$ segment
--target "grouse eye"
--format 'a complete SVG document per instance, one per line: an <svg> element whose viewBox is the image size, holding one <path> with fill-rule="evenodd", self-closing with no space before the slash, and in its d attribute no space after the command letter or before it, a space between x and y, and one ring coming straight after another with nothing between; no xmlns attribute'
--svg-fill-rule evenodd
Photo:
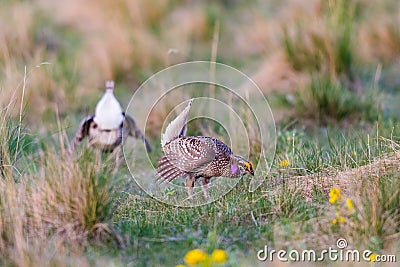
<svg viewBox="0 0 400 267"><path fill-rule="evenodd" d="M93 123L92 126L93 129L95 129L99 126L95 123Z"/></svg>

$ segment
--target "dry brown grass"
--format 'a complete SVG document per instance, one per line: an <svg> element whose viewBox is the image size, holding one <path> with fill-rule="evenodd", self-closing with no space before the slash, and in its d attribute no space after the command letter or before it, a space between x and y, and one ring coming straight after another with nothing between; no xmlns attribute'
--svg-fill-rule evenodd
<svg viewBox="0 0 400 267"><path fill-rule="evenodd" d="M151 74L169 65L183 61L210 58L214 25L205 3L195 2L143 0L91 1L62 1L41 0L36 1L8 1L0 4L0 23L8 27L0 27L0 108L1 141L0 218L0 264L19 266L70 266L113 265L106 259L94 256L93 262L89 262L84 250L89 242L97 237L116 238L108 223L108 206L112 197L111 184L99 184L99 180L111 177L97 155L82 155L91 159L82 161L67 158L62 151L62 142L53 150L42 151L30 159L33 167L21 175L14 170L15 156L9 153L5 121L20 117L20 102L29 103L24 108L28 125L43 134L55 129L42 121L53 121L57 110L61 115L78 116L77 111L82 112L91 96L97 97L98 88L102 86L105 79L115 79L133 89ZM219 60L230 62L240 62L244 71L251 69L252 75L263 91L280 90L288 91L307 86L310 81L302 63L295 67L283 52L283 28L293 37L301 24L300 38L306 52L327 55L322 68L335 69L335 43L325 23L322 0L287 0L275 5L274 12L268 13L256 5L230 16L230 10L216 11L220 23ZM340 187L345 195L353 197L357 207L371 207L371 210L361 209L358 233L375 233L383 228L383 236L390 241L399 237L391 231L396 218L387 216L379 205L380 201L375 195L378 177L399 171L399 153L362 167L341 172L333 169L331 173L303 177L289 178L287 182L309 199L313 188L327 193L332 186ZM399 22L398 13L375 7L382 4L371 0L358 0L363 5L373 6L370 17L356 22L352 36L357 46L354 57L370 63L393 62L399 58ZM150 115L150 133L159 136L163 120L171 109L169 102ZM331 222L333 211L321 219L321 231L316 231L321 243L327 242L327 235L321 235L324 225ZM29 74L24 102L21 95L25 65ZM350 225L337 234L346 235L356 230ZM363 206L363 194L372 195L371 203ZM382 215L366 222L369 215L375 213ZM34 66L47 61L53 64L38 68ZM315 242L318 236L304 237ZM309 47L310 42L323 44ZM167 53L175 48L178 53Z"/></svg>
<svg viewBox="0 0 400 267"><path fill-rule="evenodd" d="M50 149L26 160L27 169L20 173L16 168L16 160L12 154L8 154L10 144L4 141L9 139L6 123L2 125L0 134L1 140L2 171L0 177L0 264L8 266L92 266L83 252L90 240L115 240L116 235L108 223L112 194L112 186L110 169L110 164L102 162L98 155L89 155L92 159L87 159L88 155L80 155L82 160L67 157L62 141L60 150L56 151ZM106 264L105 259L100 258L94 261L101 265ZM22 147L11 147L20 151ZM22 142L23 134L21 139L16 142ZM64 138L60 136L61 142Z"/></svg>
<svg viewBox="0 0 400 267"><path fill-rule="evenodd" d="M33 49L31 37L32 29L34 21L34 7L29 3L18 3L13 5L8 6L5 4L1 4L0 19L1 25L8 25L7 27L3 27L0 31L0 62L5 62L4 66L10 66L14 62L16 55L18 58L27 59L34 52Z"/></svg>
<svg viewBox="0 0 400 267"><path fill-rule="evenodd" d="M254 10L239 28L243 33L236 38L236 51L242 55L263 55L253 76L255 80L266 93L272 90L287 92L303 88L309 85L310 81L308 77L310 70L327 73L336 79L343 78L343 74L350 76L343 80L348 85L356 90L360 90L360 83L354 72L354 66L347 70L343 68L343 64L339 57L341 52L338 48L342 39L337 33L341 31L340 10L336 7L340 1L299 1L286 1L277 7L274 13L265 15L263 10ZM399 37L398 16L398 3L390 3L393 7L390 12L387 8L389 0L377 6L374 1L350 1L361 10L354 13L353 23L351 31L351 55L354 65L361 62L377 65L383 62L390 64L396 63L400 53L398 49ZM293 54L284 56L285 36L293 45Z"/></svg>
<svg viewBox="0 0 400 267"><path fill-rule="evenodd" d="M82 5L81 1L71 1L66 5L61 5L53 1L41 0L40 4L41 8L48 12L57 25L70 28L82 36L82 44L76 56L76 60L81 72L85 74L84 84L90 86L102 84L98 82L107 79L111 79L117 76L133 81L138 78L131 76L140 73L135 69L149 70L155 66L164 63L168 49L159 40L159 36L152 33L151 27L160 27L160 21L168 8L168 0L158 4L153 1L116 1L111 6L109 1L89 1ZM94 66L96 70L92 71Z"/></svg>
<svg viewBox="0 0 400 267"><path fill-rule="evenodd" d="M39 166L38 173L31 174L27 173L20 177L17 184L11 176L6 175L2 180L0 192L0 231L1 235L0 242L0 253L4 262L18 266L65 266L78 264L90 265L87 259L83 254L89 240L94 237L107 236L113 238L113 232L107 224L107 207L110 203L111 196L107 185L101 186L98 181L98 169L102 167L98 160L82 168L80 164L65 157L60 157L54 153L46 153L38 161ZM70 264L69 255L75 255L70 259L74 262Z"/></svg>
<svg viewBox="0 0 400 267"><path fill-rule="evenodd" d="M314 192L322 192L326 199L326 204L318 204L318 216L304 223L303 221L292 225L289 232L287 228L281 228L278 224L274 230L274 239L276 248L294 248L302 250L304 246L318 250L330 246L336 248L335 241L339 238L346 238L350 248L368 249L378 253L398 255L397 244L399 239L398 226L400 215L399 205L400 197L399 184L398 180L400 176L400 153L397 145L397 151L391 155L387 155L364 166L343 171L331 170L329 173L285 178L284 185L288 187L285 192L294 195L301 194L309 203L313 202L315 197L320 197ZM328 194L332 188L340 188L342 197L334 205L328 202ZM339 217L344 217L344 222L334 224L332 220ZM346 199L351 199L354 205L354 209L349 209ZM305 235L304 230L308 227L312 227L312 231ZM285 203L283 202L276 206L277 211ZM279 194L280 186L274 194Z"/></svg>
<svg viewBox="0 0 400 267"><path fill-rule="evenodd" d="M394 154L381 159L377 159L373 162L364 166L344 171L339 171L334 169L328 170L326 174L321 173L304 176L292 177L286 179L288 184L294 188L307 199L312 202L314 188L327 194L332 187L340 188L345 196L361 195L360 189L366 180L372 178L377 179L378 177L393 173L400 172L400 152L395 152Z"/></svg>
<svg viewBox="0 0 400 267"><path fill-rule="evenodd" d="M372 24L363 24L360 29L358 39L362 41L359 52L361 58L365 61L374 63L378 62L389 63L400 58L400 14L396 17L393 15L388 17L388 16L381 15L371 19L375 22Z"/></svg>
<svg viewBox="0 0 400 267"><path fill-rule="evenodd" d="M276 54L269 57L260 65L258 71L251 76L251 77L260 89L264 92L268 94L274 91L280 91L278 92L288 93L296 91L299 88L303 88L310 83L310 78L307 74L294 70L292 66L288 63L283 53L284 52L277 52Z"/></svg>
<svg viewBox="0 0 400 267"><path fill-rule="evenodd" d="M115 180L111 181L112 161L102 160L100 153L85 152L81 151L74 157L69 157L65 150L67 138L58 121L58 140L52 140L36 153L26 153L26 133L23 119L24 115L24 104L29 93L30 83L28 69L14 89L9 91L11 95L6 106L0 112L0 265L9 266L89 266L93 264L104 265L115 264L100 256L90 262L85 252L85 248L98 240L121 243L115 238L119 237L109 225L111 203L114 192ZM44 94L49 93L44 90Z"/></svg>
<svg viewBox="0 0 400 267"><path fill-rule="evenodd" d="M18 86L25 65L30 70L39 63L48 61L53 64L32 72L27 90L28 109L27 120L37 129L40 124L34 124L36 115L48 121L56 105L62 117L69 110L80 110L82 103L93 96L106 79L116 79L133 88L153 73L169 65L183 61L210 58L215 18L220 22L219 60L229 63L238 59L245 63L242 70L247 71L266 93L278 90L286 92L303 88L309 84L308 73L302 66L308 59L302 59L298 65L293 66L293 60L284 55L284 28L292 39L300 31L300 42L307 46L303 50L312 55L326 55L323 68L335 69L335 42L330 28L326 26L325 1L288 0L281 3L270 4L262 3L232 11L232 18L228 15L231 10L225 10L216 3L212 8L204 3L192 3L169 1L137 1L121 0L111 3L107 1L86 1L84 6L80 1L72 0L66 4L57 1L41 0L36 2L13 1L2 4L0 22L8 26L0 29L0 49L1 91L0 103L3 107ZM369 0L357 0L356 4L369 11L362 19L357 19L352 37L357 46L354 57L374 64L383 61L393 61L399 55L398 13L386 11L384 3L375 8L376 2Z"/></svg>

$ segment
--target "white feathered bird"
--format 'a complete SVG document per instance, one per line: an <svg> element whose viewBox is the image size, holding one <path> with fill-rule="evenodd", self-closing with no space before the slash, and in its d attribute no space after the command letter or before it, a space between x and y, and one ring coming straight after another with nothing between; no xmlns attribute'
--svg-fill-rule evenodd
<svg viewBox="0 0 400 267"><path fill-rule="evenodd" d="M151 148L148 141L140 130L131 116L123 112L120 104L113 94L114 85L114 81L106 81L106 91L105 93L96 106L95 114L87 117L83 119L76 133L69 150L71 154L75 149L77 144L81 142L85 137L89 137L89 144L93 147L99 148L106 152L111 152L116 148L122 145L125 141L128 135L142 140L145 144L147 151L151 153Z"/></svg>

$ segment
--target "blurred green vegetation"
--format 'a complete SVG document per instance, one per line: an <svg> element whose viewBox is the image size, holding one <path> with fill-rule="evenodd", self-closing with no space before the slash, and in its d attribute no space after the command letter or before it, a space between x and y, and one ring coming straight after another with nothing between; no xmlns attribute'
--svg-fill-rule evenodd
<svg viewBox="0 0 400 267"><path fill-rule="evenodd" d="M239 1L235 0L205 1L158 0L78 1L41 1L2 0L0 6L0 136L0 266L94 266L173 266L181 262L188 249L200 248L209 253L218 247L228 252L228 266L251 266L257 263L255 252L267 245L276 248L320 248L342 236L354 247L370 249L377 253L398 253L400 226L399 162L400 40L400 2L396 0L331 0ZM270 102L276 120L278 140L275 160L264 184L253 193L248 191L249 179L243 177L234 189L214 203L194 208L176 208L160 203L146 195L132 179L125 165L114 174L114 159L81 147L75 158L66 157L65 150L82 117L92 113L103 91L104 80L116 80L116 96L125 107L136 88L154 73L174 64L194 60L211 60L213 55L218 62L238 68L254 80ZM158 136L166 116L173 107L172 103L167 103L152 117L151 142L156 151L151 157L155 164L161 151ZM343 207L328 202L329 189L340 184L344 195L353 200L357 211L351 214ZM221 137L227 136L222 127L202 121L190 123L190 134L210 134ZM332 225L337 212L347 220L343 225ZM164 194L173 198L175 191L167 189ZM138 119L148 114L131 114ZM259 140L250 140L255 147Z"/></svg>

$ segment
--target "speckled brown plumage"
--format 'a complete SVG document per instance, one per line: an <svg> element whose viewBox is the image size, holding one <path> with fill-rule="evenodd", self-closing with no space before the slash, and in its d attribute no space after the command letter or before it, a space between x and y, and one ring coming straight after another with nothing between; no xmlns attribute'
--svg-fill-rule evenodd
<svg viewBox="0 0 400 267"><path fill-rule="evenodd" d="M204 193L208 198L207 186L212 177L216 177L239 178L247 173L254 175L253 167L252 163L237 155L233 154L231 149L223 142L213 137L197 136L184 136L180 135L175 138L173 138L164 144L163 149L165 155L159 160L159 164L157 168L158 179L165 182L171 182L179 177L187 177L187 181L186 186L188 187L190 197L192 194L194 184L197 179L201 179ZM186 130L181 124L180 129Z"/></svg>

